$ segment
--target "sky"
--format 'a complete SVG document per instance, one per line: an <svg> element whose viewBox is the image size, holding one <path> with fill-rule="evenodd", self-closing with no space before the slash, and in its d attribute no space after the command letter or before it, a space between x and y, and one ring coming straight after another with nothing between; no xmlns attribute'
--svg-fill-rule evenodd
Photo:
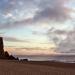
<svg viewBox="0 0 75 75"><path fill-rule="evenodd" d="M3 37L4 41L4 49L7 50L10 54L17 55L46 55L63 54L75 54L75 21L75 0L0 0L0 36Z"/></svg>

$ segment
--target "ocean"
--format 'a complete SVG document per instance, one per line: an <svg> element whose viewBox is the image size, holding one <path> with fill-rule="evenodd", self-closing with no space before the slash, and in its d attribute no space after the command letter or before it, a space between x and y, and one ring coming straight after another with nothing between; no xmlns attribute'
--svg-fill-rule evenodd
<svg viewBox="0 0 75 75"><path fill-rule="evenodd" d="M75 55L49 55L51 56L47 55L49 56L45 55L15 55L16 58L17 56L20 60L23 59L28 59L30 61L57 61L64 62L67 63L65 62L70 63L75 63Z"/></svg>

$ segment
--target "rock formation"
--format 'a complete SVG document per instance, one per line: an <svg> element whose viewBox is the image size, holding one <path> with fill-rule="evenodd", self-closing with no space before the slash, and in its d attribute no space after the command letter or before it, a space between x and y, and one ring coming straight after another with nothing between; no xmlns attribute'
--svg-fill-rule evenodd
<svg viewBox="0 0 75 75"><path fill-rule="evenodd" d="M4 38L0 37L0 57L3 57L4 55L4 48L3 43L3 39Z"/></svg>
<svg viewBox="0 0 75 75"><path fill-rule="evenodd" d="M10 54L6 51L4 51L3 39L4 38L0 37L0 59L4 59L13 60L18 60L18 58L13 57L15 56L9 55Z"/></svg>

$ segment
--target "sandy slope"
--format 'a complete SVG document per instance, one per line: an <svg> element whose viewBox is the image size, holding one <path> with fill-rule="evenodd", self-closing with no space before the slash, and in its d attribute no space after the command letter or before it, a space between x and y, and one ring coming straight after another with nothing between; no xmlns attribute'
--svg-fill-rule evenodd
<svg viewBox="0 0 75 75"><path fill-rule="evenodd" d="M47 66L49 65L45 66L47 65L32 64L26 63L26 65L23 61L23 64L21 61L21 63L17 61L10 61L4 60L0 60L0 75L75 75L75 68L65 68L57 67L59 68L52 66Z"/></svg>

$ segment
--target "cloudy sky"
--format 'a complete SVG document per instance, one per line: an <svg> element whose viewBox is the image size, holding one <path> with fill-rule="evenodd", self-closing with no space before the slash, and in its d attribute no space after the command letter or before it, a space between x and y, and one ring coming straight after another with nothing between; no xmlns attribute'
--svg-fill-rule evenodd
<svg viewBox="0 0 75 75"><path fill-rule="evenodd" d="M4 37L4 42L5 50L7 50L10 54L19 55L43 55L60 54L75 54L75 21L75 0L0 0L0 36Z"/></svg>

